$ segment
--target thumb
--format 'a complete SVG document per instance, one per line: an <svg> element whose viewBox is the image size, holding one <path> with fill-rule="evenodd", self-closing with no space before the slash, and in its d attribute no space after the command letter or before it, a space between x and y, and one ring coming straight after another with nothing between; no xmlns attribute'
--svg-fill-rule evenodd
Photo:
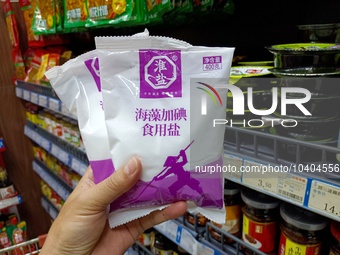
<svg viewBox="0 0 340 255"><path fill-rule="evenodd" d="M87 197L87 201L93 201L98 209L104 209L112 202L125 192L132 188L139 178L142 170L141 162L138 158L132 157L124 166L117 170L110 176L106 179L96 185L92 187Z"/></svg>

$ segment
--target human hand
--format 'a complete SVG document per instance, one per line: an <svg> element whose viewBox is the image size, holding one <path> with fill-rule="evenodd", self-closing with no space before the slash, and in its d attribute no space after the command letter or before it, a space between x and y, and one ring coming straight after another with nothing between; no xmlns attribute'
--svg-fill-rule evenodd
<svg viewBox="0 0 340 255"><path fill-rule="evenodd" d="M109 226L107 219L108 213L107 206L125 192L129 190L139 179L142 169L140 161L134 157L128 161L126 165L114 173L109 177L100 183L95 185L94 182L92 169L89 167L77 186L66 201L50 229L42 249L40 255L85 255L90 254L107 255L123 254L135 241L139 235L149 228L167 220L179 217L186 211L187 206L185 201L177 202L162 210L155 211L148 215L112 229Z"/></svg>

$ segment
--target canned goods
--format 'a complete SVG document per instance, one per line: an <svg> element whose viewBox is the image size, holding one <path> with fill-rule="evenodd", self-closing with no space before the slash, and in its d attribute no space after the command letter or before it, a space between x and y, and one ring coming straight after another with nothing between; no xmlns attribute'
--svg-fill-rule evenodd
<svg viewBox="0 0 340 255"><path fill-rule="evenodd" d="M330 252L329 255L340 255L340 222L333 221L331 224L330 230L331 232Z"/></svg>
<svg viewBox="0 0 340 255"><path fill-rule="evenodd" d="M314 213L288 203L283 203L280 207L280 214L282 219L280 228L281 228L280 242L279 247L279 255L287 255L292 253L302 255L321 255L321 239L323 232L327 226L328 220L321 216Z"/></svg>
<svg viewBox="0 0 340 255"><path fill-rule="evenodd" d="M243 216L242 239L243 241L257 249L268 254L275 254L277 234L278 218L278 207L279 203L277 199L256 191L248 189L244 189L241 193L241 196L245 204L243 208ZM253 254L253 252L248 249L244 248L245 254Z"/></svg>
<svg viewBox="0 0 340 255"><path fill-rule="evenodd" d="M226 224L218 224L212 221L212 224L224 231L233 235L240 238L241 236L241 220L242 222L241 214L242 216L241 208L242 200L240 195L240 191L237 185L231 181L225 180L224 189L224 199L226 214ZM221 236L221 232L217 231L213 228L209 227L209 231L212 237L217 241L222 242ZM226 237L223 241L225 243L231 243L234 241L231 239Z"/></svg>

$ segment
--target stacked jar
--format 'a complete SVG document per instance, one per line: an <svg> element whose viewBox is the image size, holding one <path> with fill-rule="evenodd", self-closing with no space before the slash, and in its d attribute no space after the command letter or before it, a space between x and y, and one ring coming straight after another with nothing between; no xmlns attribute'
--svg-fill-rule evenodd
<svg viewBox="0 0 340 255"><path fill-rule="evenodd" d="M340 124L340 113L338 109L340 106L340 88L337 83L336 79L329 79L340 76L340 46L334 43L294 43L288 44L274 45L266 48L274 55L274 68L270 70L278 78L277 83L279 87L277 98L282 102L274 114L281 122L272 131L277 134L298 140L310 142L319 145L331 146L336 147L337 143ZM299 149L299 154L301 162L317 162L322 160L322 154L319 150L304 146L298 147L294 144L286 142L281 144L279 152L281 157L290 161L296 161L297 150ZM330 152L327 156L327 160L335 161L335 154Z"/></svg>
<svg viewBox="0 0 340 255"><path fill-rule="evenodd" d="M255 191L250 189L242 189L241 196L245 204L243 208L243 216L242 239L243 241L255 249L257 249L267 254L272 255L276 254L276 243L278 232L278 209L279 201L276 199L267 195ZM253 251L245 247L242 247L246 255L253 254Z"/></svg>
<svg viewBox="0 0 340 255"><path fill-rule="evenodd" d="M280 207L281 223L281 231L279 247L279 255L293 254L310 255L322 255L322 239L326 232L325 231L328 224L328 220L321 216L314 213L293 205L287 203L283 203Z"/></svg>
<svg viewBox="0 0 340 255"><path fill-rule="evenodd" d="M241 209L242 205L242 199L241 199L239 186L229 180L225 180L224 189L224 200L226 215L225 224L218 224L212 221L212 224L223 231L228 233L236 237L241 238L241 231L242 213ZM209 227L209 231L212 237L217 241L221 243L222 241L222 233L216 229ZM223 243L228 244L233 243L233 239L224 236Z"/></svg>

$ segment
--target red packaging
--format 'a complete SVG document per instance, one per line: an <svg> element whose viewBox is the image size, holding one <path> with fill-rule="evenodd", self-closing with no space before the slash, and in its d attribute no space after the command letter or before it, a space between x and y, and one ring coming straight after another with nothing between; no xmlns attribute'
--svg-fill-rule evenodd
<svg viewBox="0 0 340 255"><path fill-rule="evenodd" d="M14 13L10 0L5 0L3 3L3 10L5 14L6 19L6 23L9 36L12 47L17 48L19 47L19 41L17 25L16 19Z"/></svg>

